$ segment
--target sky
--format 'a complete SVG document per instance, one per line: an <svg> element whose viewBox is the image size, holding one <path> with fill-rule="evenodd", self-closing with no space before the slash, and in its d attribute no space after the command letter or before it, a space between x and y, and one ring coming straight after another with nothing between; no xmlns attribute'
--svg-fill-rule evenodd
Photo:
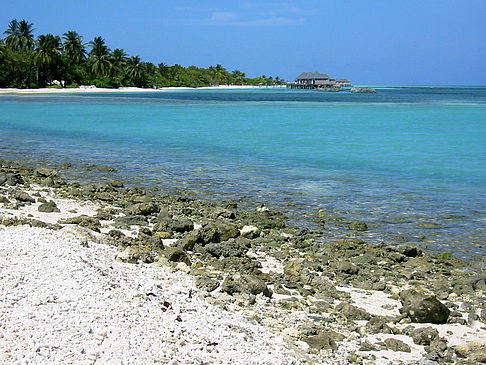
<svg viewBox="0 0 486 365"><path fill-rule="evenodd" d="M11 19L25 19L34 24L35 36L50 33L59 36L69 30L76 30L87 43L97 36L102 36L111 49L122 48L130 55L138 55L145 61L203 67L220 64L229 71L240 70L250 77L265 75L292 81L302 72L321 72L335 78L347 78L357 85L486 85L486 0L307 0L294 1L234 0L195 1L147 0L42 0L0 0L0 29L5 30Z"/></svg>

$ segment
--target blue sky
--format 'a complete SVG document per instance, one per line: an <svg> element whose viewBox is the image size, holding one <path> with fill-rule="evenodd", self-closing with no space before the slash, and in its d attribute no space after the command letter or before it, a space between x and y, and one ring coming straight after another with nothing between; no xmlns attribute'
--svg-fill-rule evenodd
<svg viewBox="0 0 486 365"><path fill-rule="evenodd" d="M69 30L76 30L88 42L98 35L103 36L111 49L123 48L131 55L138 55L144 60L159 63L204 66L221 64L230 71L237 69L252 77L264 74L292 80L302 72L321 72L337 78L345 77L358 84L405 85L486 85L486 0L375 0L227 1L105 0L77 0L11 1L1 0L0 29L4 30L11 19L25 19L35 24L35 35L50 33L60 35Z"/></svg>

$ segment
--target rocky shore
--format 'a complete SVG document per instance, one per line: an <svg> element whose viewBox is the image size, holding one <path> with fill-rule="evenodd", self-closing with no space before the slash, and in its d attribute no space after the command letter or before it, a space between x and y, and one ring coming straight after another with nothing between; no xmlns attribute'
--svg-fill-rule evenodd
<svg viewBox="0 0 486 365"><path fill-rule="evenodd" d="M10 161L0 161L0 231L1 289L4 300L0 312L0 342L17 344L0 358L4 362L41 361L45 355L52 361L76 341L71 363L120 362L125 357L129 363L280 363L433 364L454 363L471 364L486 362L486 275L447 253L433 255L410 245L390 245L354 239L320 243L319 233L289 225L284 214L261 204L252 211L240 210L236 201L216 202L198 200L186 194L172 195L135 187L125 187L122 181L91 185L65 181L61 176L66 164L57 169L24 167ZM89 339L89 331L77 340L64 340L58 348L34 349L31 336L13 336L15 324L10 324L17 307L29 304L29 295L21 296L18 287L29 264L21 270L23 250L27 259L43 257L48 261L49 249L57 241L67 241L62 255L53 249L52 255L60 262L67 260L58 275L70 272L68 268L77 265L94 277L76 280L93 284L92 299L120 309L109 321L117 321L135 308L149 308L129 323L141 322L150 327L150 334L135 326L132 346L124 347L117 341L116 331L99 331L89 350L77 348ZM119 291L128 281L137 294L118 294L116 298L97 296L104 286L114 285L109 291ZM154 336L172 339L159 346L164 356L146 344ZM61 286L54 298L47 296L44 304L58 303L70 289ZM348 229L357 231L368 229L364 222L354 222ZM62 329L46 326L48 332L74 331L72 324ZM22 328L21 332L36 331L32 320ZM325 223L325 212L316 212L315 220ZM54 279L38 275L41 284ZM42 313L35 311L31 318L42 318ZM170 326L166 325L167 313L171 313ZM69 251L78 260L70 263ZM66 310L60 304L51 310ZM76 278L78 270L67 275ZM30 288L35 294L37 285Z"/></svg>

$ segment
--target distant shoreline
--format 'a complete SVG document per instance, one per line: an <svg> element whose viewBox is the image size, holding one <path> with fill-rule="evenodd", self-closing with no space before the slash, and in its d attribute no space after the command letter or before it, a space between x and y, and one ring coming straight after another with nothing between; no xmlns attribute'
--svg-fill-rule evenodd
<svg viewBox="0 0 486 365"><path fill-rule="evenodd" d="M285 86L266 86L244 85L219 85L221 86L200 87L196 88L186 87L166 87L154 89L146 88L129 87L115 88L100 88L94 87L64 88L50 88L28 89L6 88L0 88L0 95L5 94L50 94L73 93L112 93L135 92L151 92L181 90L218 90L241 89L250 89L273 88L285 88Z"/></svg>

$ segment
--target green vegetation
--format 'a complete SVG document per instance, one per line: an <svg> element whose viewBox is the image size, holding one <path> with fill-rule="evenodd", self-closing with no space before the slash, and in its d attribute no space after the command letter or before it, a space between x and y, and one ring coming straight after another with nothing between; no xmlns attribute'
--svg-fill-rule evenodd
<svg viewBox="0 0 486 365"><path fill-rule="evenodd" d="M247 78L244 73L238 70L230 72L220 65L203 68L192 66L186 67L176 64L172 66L162 63L157 66L149 62L142 61L139 56L130 56L122 49L110 50L101 36L96 37L89 43L83 43L83 37L74 31L67 31L62 37L51 34L39 35L35 40L33 24L23 20L19 21L15 19L10 21L4 33L5 38L0 40L0 88L33 88L50 86L75 87L79 85L92 85L111 88L135 86L145 88L178 86L197 87L219 85L260 85L267 86L285 84L283 79L263 76L254 78Z"/></svg>

